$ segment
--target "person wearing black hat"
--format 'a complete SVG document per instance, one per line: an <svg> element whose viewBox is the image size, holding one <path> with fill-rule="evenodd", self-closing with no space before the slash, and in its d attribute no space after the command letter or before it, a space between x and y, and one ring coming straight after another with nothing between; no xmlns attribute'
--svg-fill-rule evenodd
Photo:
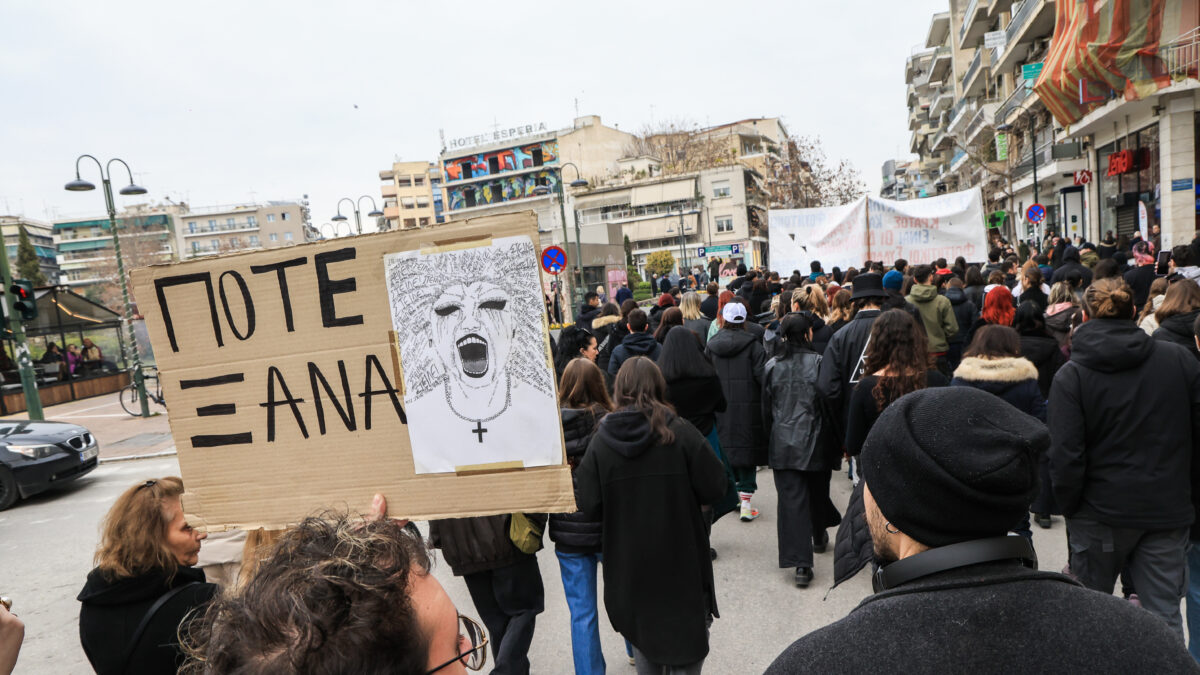
<svg viewBox="0 0 1200 675"><path fill-rule="evenodd" d="M854 277L852 301L857 311L852 320L836 332L826 348L821 364L817 386L818 394L827 400L833 413L836 437L844 439L847 405L851 391L862 376L866 345L873 322L880 315L882 306L889 296L883 287L881 274L866 273Z"/></svg>
<svg viewBox="0 0 1200 675"><path fill-rule="evenodd" d="M869 532L867 553L884 562L873 578L875 592L843 619L797 640L765 671L770 675L800 672L880 672L931 673L954 672L1200 672L1178 636L1151 615L1111 595L1088 591L1066 575L1038 570L1035 550L1025 538L1005 536L1021 519L1037 489L1037 454L1047 450L1051 440L1044 424L1008 405L999 405L991 394L971 388L923 389L900 398L884 411L868 438L861 457L862 484L856 490ZM839 532L837 551L851 551L843 542L854 527L847 515Z"/></svg>

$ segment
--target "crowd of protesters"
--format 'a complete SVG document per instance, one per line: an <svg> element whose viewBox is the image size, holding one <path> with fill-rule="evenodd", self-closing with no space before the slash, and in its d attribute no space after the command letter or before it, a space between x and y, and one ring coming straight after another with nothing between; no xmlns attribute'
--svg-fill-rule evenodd
<svg viewBox="0 0 1200 675"><path fill-rule="evenodd" d="M718 284L724 261L655 280L655 296L643 306L626 293L591 292L553 344L564 438L579 510L574 513L505 515L433 521L426 542L413 524L388 519L380 496L365 524L339 513L310 519L288 532L247 537L244 567L224 594L195 567L203 536L189 529L178 506L183 483L171 477L138 484L121 496L108 516L93 571L81 593L80 635L97 672L460 672L483 667L490 653L496 673L528 673L528 650L545 595L536 553L543 530L554 547L569 613L575 673L605 673L602 624L618 632L638 673L699 673L710 650L708 633L721 597L709 534L723 516L748 524L768 510L777 524L778 564L801 589L814 582L814 557L834 549L834 583L872 565L876 592L844 619L801 638L779 656L769 672L953 671L1200 671L1200 615L1200 525L1197 521L1200 437L1200 243L1175 247L1160 259L1155 239L1119 239L1108 233L1099 246L1059 237L990 250L985 261L868 261L859 268L781 272L744 266ZM1037 571L1030 525L1051 529L1063 516L1069 565L1061 572ZM430 546L463 578L482 625L462 614L430 573ZM760 468L769 466L778 497L772 505L757 497ZM854 485L843 514L829 497L835 476Z"/></svg>

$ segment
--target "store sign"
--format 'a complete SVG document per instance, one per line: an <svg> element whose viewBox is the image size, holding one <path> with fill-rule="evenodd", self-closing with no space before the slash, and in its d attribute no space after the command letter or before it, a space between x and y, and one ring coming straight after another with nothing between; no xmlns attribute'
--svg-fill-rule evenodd
<svg viewBox="0 0 1200 675"><path fill-rule="evenodd" d="M1107 176L1113 176L1131 172L1135 170L1135 158L1133 150L1122 150L1109 155Z"/></svg>
<svg viewBox="0 0 1200 675"><path fill-rule="evenodd" d="M1088 185L1092 179L1092 172L1089 170L1080 170L1073 173L1073 184L1076 186Z"/></svg>
<svg viewBox="0 0 1200 675"><path fill-rule="evenodd" d="M984 47L990 49L1004 48L1006 42L1006 31L992 31L984 34Z"/></svg>
<svg viewBox="0 0 1200 675"><path fill-rule="evenodd" d="M1022 78L1026 80L1033 80L1039 77L1044 67L1044 62L1038 62L1022 65Z"/></svg>
<svg viewBox="0 0 1200 675"><path fill-rule="evenodd" d="M546 123L540 123L521 125L511 128L497 129L492 132L476 135L448 139L447 150L460 150L464 148L487 144L514 139L548 131Z"/></svg>
<svg viewBox="0 0 1200 675"><path fill-rule="evenodd" d="M998 133L995 138L996 148L996 157L997 161L1007 161L1008 155L1008 148L1007 133Z"/></svg>

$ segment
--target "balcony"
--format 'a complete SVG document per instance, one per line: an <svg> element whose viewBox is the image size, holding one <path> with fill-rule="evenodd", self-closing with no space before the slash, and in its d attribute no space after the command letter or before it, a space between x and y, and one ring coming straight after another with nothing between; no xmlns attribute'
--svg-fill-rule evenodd
<svg viewBox="0 0 1200 675"><path fill-rule="evenodd" d="M226 223L218 225L214 227L208 226L202 228L198 226L194 231L190 229L183 232L183 237L196 237L220 233L251 232L259 230L259 226L255 223L246 222L240 223L235 223L231 224Z"/></svg>
<svg viewBox="0 0 1200 675"><path fill-rule="evenodd" d="M391 168L386 170L382 170L378 173L380 181L393 181L395 173Z"/></svg>
<svg viewBox="0 0 1200 675"><path fill-rule="evenodd" d="M951 109L954 102L954 89L952 85L947 84L940 88L932 97L928 113L930 117L936 117Z"/></svg>
<svg viewBox="0 0 1200 675"><path fill-rule="evenodd" d="M949 36L950 12L941 12L933 15L927 35L926 47L931 48L938 47L946 43Z"/></svg>
<svg viewBox="0 0 1200 675"><path fill-rule="evenodd" d="M991 128L997 110L1001 102L994 100L980 102L977 113L973 116L971 121L968 125L965 134L965 142L969 145L973 143L976 137L981 131Z"/></svg>
<svg viewBox="0 0 1200 675"><path fill-rule="evenodd" d="M390 183L381 185L381 194L383 198L396 197L398 189L394 183Z"/></svg>
<svg viewBox="0 0 1200 675"><path fill-rule="evenodd" d="M970 0L963 18L963 22L959 32L960 36L959 45L964 46L970 46L980 39L987 28L988 0Z"/></svg>
<svg viewBox="0 0 1200 675"><path fill-rule="evenodd" d="M994 120L994 125L998 127L1006 122L1010 114L1015 111L1022 108L1025 101L1033 95L1032 89L1025 84L1023 80L1018 80L1018 85L1014 91L1001 103L996 112Z"/></svg>
<svg viewBox="0 0 1200 675"><path fill-rule="evenodd" d="M930 77L931 81L937 81L939 82L947 80L952 71L952 50L948 45L937 49L931 64Z"/></svg>
<svg viewBox="0 0 1200 675"><path fill-rule="evenodd" d="M929 117L927 109L922 107L915 107L910 110L908 125L909 130L916 130L923 124L927 124L929 120Z"/></svg>
<svg viewBox="0 0 1200 675"><path fill-rule="evenodd" d="M1024 0L1018 4L1012 5L1015 9L1005 30L1006 40L1002 55L994 63L998 71L1007 72L1029 56L1031 43L1035 40L1044 38L1049 39L1054 31L1055 21L1055 9L1054 0Z"/></svg>
<svg viewBox="0 0 1200 675"><path fill-rule="evenodd" d="M963 80L963 97L978 96L983 90L986 78L981 76L984 70L991 65L990 50L979 48L976 52L965 73Z"/></svg>

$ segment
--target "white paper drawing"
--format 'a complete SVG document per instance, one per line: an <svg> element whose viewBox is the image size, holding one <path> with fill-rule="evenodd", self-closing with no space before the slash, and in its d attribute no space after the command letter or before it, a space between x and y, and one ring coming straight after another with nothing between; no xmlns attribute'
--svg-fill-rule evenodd
<svg viewBox="0 0 1200 675"><path fill-rule="evenodd" d="M386 282L403 372L405 403L415 468L417 474L453 472L459 467L519 461L525 467L554 465L562 462L559 414L553 383L553 371L546 359L543 332L544 303L541 296L535 248L528 236L497 238L488 246L426 254L410 251L385 256Z"/></svg>

